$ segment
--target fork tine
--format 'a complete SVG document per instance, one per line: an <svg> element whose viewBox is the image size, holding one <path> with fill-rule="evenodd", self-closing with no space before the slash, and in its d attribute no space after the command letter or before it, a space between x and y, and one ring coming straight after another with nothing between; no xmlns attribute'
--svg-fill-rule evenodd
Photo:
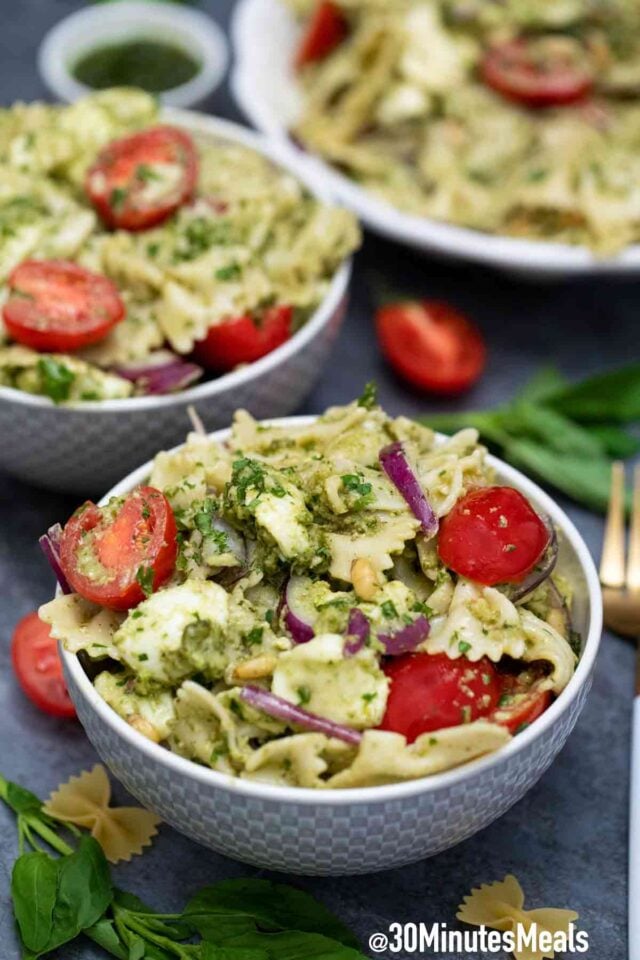
<svg viewBox="0 0 640 960"><path fill-rule="evenodd" d="M640 591L640 464L636 464L634 472L632 513L627 570L627 588L631 591Z"/></svg>
<svg viewBox="0 0 640 960"><path fill-rule="evenodd" d="M618 461L612 463L610 495L600 568L600 580L604 586L619 588L623 587L625 583L625 540L624 517L624 466L622 462Z"/></svg>

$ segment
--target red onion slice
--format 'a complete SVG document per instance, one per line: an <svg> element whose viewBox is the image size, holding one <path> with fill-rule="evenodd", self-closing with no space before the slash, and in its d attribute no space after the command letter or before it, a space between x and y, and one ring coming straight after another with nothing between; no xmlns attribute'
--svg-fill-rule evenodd
<svg viewBox="0 0 640 960"><path fill-rule="evenodd" d="M122 364L113 368L113 372L135 384L148 395L164 394L183 390L201 377L204 371L200 366L186 361L170 351L162 350L153 353L144 361Z"/></svg>
<svg viewBox="0 0 640 960"><path fill-rule="evenodd" d="M369 638L370 630L370 624L368 619L362 611L358 608L352 608L350 611L346 634L346 641L344 647L344 655L348 657L352 656L359 652L364 646Z"/></svg>
<svg viewBox="0 0 640 960"><path fill-rule="evenodd" d="M549 519L546 524L550 533L550 539L546 549L540 561L522 582L511 586L508 592L509 599L514 603L519 602L531 593L549 577L555 568L558 557L558 546L557 533L552 523Z"/></svg>
<svg viewBox="0 0 640 960"><path fill-rule="evenodd" d="M354 745L359 745L363 735L355 730L309 712L262 688L249 685L242 688L240 695L243 700L255 708L276 718Z"/></svg>
<svg viewBox="0 0 640 960"><path fill-rule="evenodd" d="M73 592L63 572L60 562L60 541L62 534L62 526L58 523L49 528L48 532L39 538L39 544L43 552L53 571L62 593L67 595Z"/></svg>
<svg viewBox="0 0 640 960"><path fill-rule="evenodd" d="M439 524L438 520L422 489L420 484L407 459L402 443L398 441L383 448L379 453L379 459L383 470L405 500L414 515L420 522L423 532L428 536L433 536L437 532Z"/></svg>
<svg viewBox="0 0 640 960"><path fill-rule="evenodd" d="M430 623L424 615L420 615L415 621L392 634L378 634L377 639L385 646L385 656L396 656L404 654L413 650L428 637L430 630Z"/></svg>
<svg viewBox="0 0 640 960"><path fill-rule="evenodd" d="M308 587L311 582L308 578L300 576L291 576L288 581L285 588L285 609L284 622L295 643L299 644L309 642L314 636L313 615L316 611L305 602L308 595Z"/></svg>

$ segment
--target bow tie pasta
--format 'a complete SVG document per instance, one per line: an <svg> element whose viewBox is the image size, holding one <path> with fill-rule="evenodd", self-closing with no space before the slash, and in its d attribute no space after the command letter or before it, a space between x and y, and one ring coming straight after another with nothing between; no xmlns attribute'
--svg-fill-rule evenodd
<svg viewBox="0 0 640 960"><path fill-rule="evenodd" d="M473 429L445 440L404 418L390 418L369 395L344 407L333 407L313 422L289 427L259 425L247 412L238 412L226 444L193 433L181 449L157 455L148 483L100 508L87 504L71 518L61 535L61 566L75 592L46 604L39 613L69 650L89 658L97 693L138 732L191 760L227 775L298 787L328 789L373 786L423 777L466 763L500 748L539 717L572 679L580 643L571 626L571 586L557 568L557 533L515 489L497 485ZM133 524L134 540L121 539L128 524Z"/></svg>

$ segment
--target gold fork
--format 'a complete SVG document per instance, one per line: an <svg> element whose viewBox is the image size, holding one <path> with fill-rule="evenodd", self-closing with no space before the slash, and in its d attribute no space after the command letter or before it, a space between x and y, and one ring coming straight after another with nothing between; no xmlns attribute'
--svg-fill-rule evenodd
<svg viewBox="0 0 640 960"><path fill-rule="evenodd" d="M628 918L629 960L640 960L640 464L635 467L633 487L632 514L627 558L625 563L625 488L624 465L619 461L612 465L611 488L600 569L600 580L603 587L604 623L614 632L636 638L636 681L632 723L630 799L629 810Z"/></svg>

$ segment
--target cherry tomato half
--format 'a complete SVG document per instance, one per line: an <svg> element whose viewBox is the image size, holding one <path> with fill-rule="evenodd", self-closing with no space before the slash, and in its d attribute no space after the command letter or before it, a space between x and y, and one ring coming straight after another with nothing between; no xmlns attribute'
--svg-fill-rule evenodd
<svg viewBox="0 0 640 960"><path fill-rule="evenodd" d="M455 395L467 390L478 380L485 366L486 348L480 331L470 320L445 303L434 301L414 301L387 305L378 310L376 320L378 337L383 354L397 373L419 389L438 394Z"/></svg>
<svg viewBox="0 0 640 960"><path fill-rule="evenodd" d="M501 696L497 708L490 717L490 721L506 727L510 733L515 734L531 724L535 720L549 707L553 699L552 692L548 690L540 691L539 684L525 685L514 675L504 675L501 679Z"/></svg>
<svg viewBox="0 0 640 960"><path fill-rule="evenodd" d="M385 715L379 728L403 734L410 743L423 733L459 725L489 715L497 706L501 691L500 679L492 662L485 658L473 663L463 657L451 659L445 654L416 653L404 655L388 661L383 669L391 682Z"/></svg>
<svg viewBox="0 0 640 960"><path fill-rule="evenodd" d="M330 0L322 0L317 5L305 29L295 56L295 66L298 70L310 63L325 59L342 41L345 37L347 32L347 23L339 7Z"/></svg>
<svg viewBox="0 0 640 960"><path fill-rule="evenodd" d="M130 231L145 230L165 220L190 198L195 188L198 172L197 152L192 139L186 132L169 126L158 126L111 142L101 151L86 177L85 187L87 195L107 225Z"/></svg>
<svg viewBox="0 0 640 960"><path fill-rule="evenodd" d="M135 489L123 499L116 498L101 508L88 501L69 520L63 530L60 548L60 563L66 578L74 590L86 599L100 605L119 610L130 609L159 587L174 571L177 554L177 529L174 514L164 494L155 488L144 486Z"/></svg>
<svg viewBox="0 0 640 960"><path fill-rule="evenodd" d="M532 108L541 108L570 104L582 99L590 92L593 86L593 76L585 63L586 56L580 45L564 38L543 37L526 40L521 38L493 46L486 53L480 67L481 75L486 84L507 98Z"/></svg>
<svg viewBox="0 0 640 960"><path fill-rule="evenodd" d="M56 640L50 636L50 627L39 619L37 611L33 611L21 619L16 626L12 641L12 661L14 670L21 687L26 695L38 708L51 715L61 717L75 717L75 709L66 688Z"/></svg>
<svg viewBox="0 0 640 960"><path fill-rule="evenodd" d="M271 352L289 339L292 331L293 307L285 305L269 307L259 318L248 315L230 319L210 328L206 337L195 345L193 353L194 359L209 370L223 372L231 370L240 364L253 362Z"/></svg>
<svg viewBox="0 0 640 960"><path fill-rule="evenodd" d="M53 260L47 261L27 260L14 269L8 279L8 298L3 309L3 318L9 335L18 342L35 350L61 352L70 352L101 340L125 316L125 307L116 287L109 279L70 262Z"/></svg>
<svg viewBox="0 0 640 960"><path fill-rule="evenodd" d="M485 585L521 581L539 561L550 541L550 533L546 525L521 493L510 487L491 486L471 491L459 500L441 522L438 543L439 557L447 567L463 577Z"/></svg>

